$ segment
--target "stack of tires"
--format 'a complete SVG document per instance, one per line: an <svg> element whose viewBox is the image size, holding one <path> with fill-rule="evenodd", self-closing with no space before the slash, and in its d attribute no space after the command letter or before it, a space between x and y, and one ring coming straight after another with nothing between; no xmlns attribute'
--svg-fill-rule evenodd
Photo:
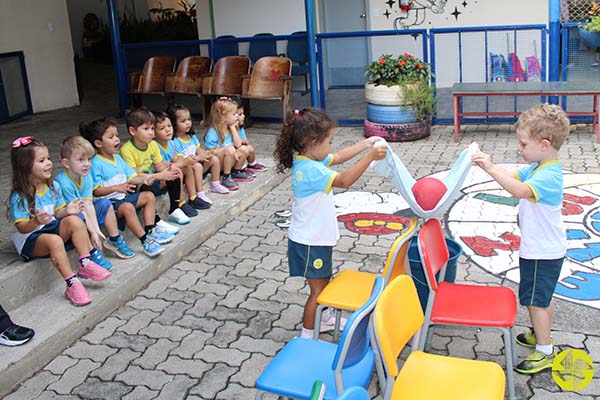
<svg viewBox="0 0 600 400"><path fill-rule="evenodd" d="M423 138L430 135L430 121L417 121L417 117L411 106L404 103L402 96L402 89L399 85L391 86L376 85L368 82L365 86L365 95L367 102L367 117L364 122L365 137L378 136L385 138L389 142L396 142L411 141Z"/></svg>

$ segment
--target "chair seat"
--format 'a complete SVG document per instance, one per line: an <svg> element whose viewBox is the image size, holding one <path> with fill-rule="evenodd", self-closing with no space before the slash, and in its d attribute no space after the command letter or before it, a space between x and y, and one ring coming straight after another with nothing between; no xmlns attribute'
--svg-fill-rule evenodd
<svg viewBox="0 0 600 400"><path fill-rule="evenodd" d="M501 327L509 328L515 324L517 311L516 296L512 290L506 287L469 285L441 282L437 290L431 316L432 323L476 326Z"/></svg>
<svg viewBox="0 0 600 400"><path fill-rule="evenodd" d="M292 75L301 75L308 74L309 72L309 66L306 64L292 64Z"/></svg>
<svg viewBox="0 0 600 400"><path fill-rule="evenodd" d="M331 368L337 348L337 344L308 339L295 338L287 344L283 348L267 366L256 382L256 388L267 392L298 399L309 399L314 381L320 379L326 386L326 391L324 399L336 399L337 395L334 377L334 372ZM358 363L345 369L342 373L344 384L349 387L354 386L367 387L372 377L374 366L374 353L370 348L367 355ZM293 364L290 360L294 360Z"/></svg>
<svg viewBox="0 0 600 400"><path fill-rule="evenodd" d="M471 360L430 354L415 350L407 359L395 381L392 393L391 400L406 399L416 400L425 399L496 400L504 400L505 376L503 370L498 364L492 362Z"/></svg>
<svg viewBox="0 0 600 400"><path fill-rule="evenodd" d="M374 281L378 275L371 273L347 269L340 272L324 289L318 297L317 302L319 304L336 308L353 311L356 310L365 303L370 296Z"/></svg>

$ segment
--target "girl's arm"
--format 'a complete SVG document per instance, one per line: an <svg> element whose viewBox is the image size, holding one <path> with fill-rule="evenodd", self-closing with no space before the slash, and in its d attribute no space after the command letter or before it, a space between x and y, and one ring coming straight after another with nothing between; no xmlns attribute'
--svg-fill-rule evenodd
<svg viewBox="0 0 600 400"><path fill-rule="evenodd" d="M371 137L369 138L350 146L337 151L334 155L333 161L331 165L335 165L340 164L351 159L366 149L372 147L374 143L381 139L377 137Z"/></svg>
<svg viewBox="0 0 600 400"><path fill-rule="evenodd" d="M236 149L240 147L243 144L241 139L236 125L234 124L229 127L230 132L232 136L232 138L233 144Z"/></svg>
<svg viewBox="0 0 600 400"><path fill-rule="evenodd" d="M529 198L533 196L531 189L528 185L520 181L509 171L503 168L497 166L493 163L490 155L482 152L478 152L472 155L471 160L485 171L507 191L513 196L520 199L525 198Z"/></svg>
<svg viewBox="0 0 600 400"><path fill-rule="evenodd" d="M365 171L368 167L371 161L383 159L387 152L387 147L383 146L374 147L355 164L339 174L334 178L333 187L343 188L347 188L354 184ZM348 148L349 149L361 145L360 143Z"/></svg>
<svg viewBox="0 0 600 400"><path fill-rule="evenodd" d="M78 199L75 199L59 210L55 212L55 216L57 219L61 219L69 215L77 215L85 210L83 202Z"/></svg>
<svg viewBox="0 0 600 400"><path fill-rule="evenodd" d="M17 231L23 234L29 233L37 229L40 225L44 225L52 221L52 215L38 209L36 209L35 212L28 221L22 221L15 224Z"/></svg>

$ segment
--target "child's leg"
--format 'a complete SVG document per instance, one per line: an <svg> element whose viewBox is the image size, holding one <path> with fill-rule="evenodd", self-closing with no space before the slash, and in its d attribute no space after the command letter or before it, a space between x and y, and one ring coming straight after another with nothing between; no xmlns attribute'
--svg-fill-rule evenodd
<svg viewBox="0 0 600 400"><path fill-rule="evenodd" d="M202 192L204 191L203 186L204 186L203 181L203 174L204 172L203 167L201 163L197 163L192 166L194 182L195 184L195 190L193 193L193 195L197 195L197 193ZM192 192L191 194L190 192L190 196L192 196Z"/></svg>
<svg viewBox="0 0 600 400"><path fill-rule="evenodd" d="M184 180L187 192L189 197L192 198L196 195L196 186L198 182L193 166L187 166L182 169L184 176ZM197 165L201 168L200 162L194 165ZM202 179L202 174L200 174L200 182Z"/></svg>
<svg viewBox="0 0 600 400"><path fill-rule="evenodd" d="M230 174L234 164L235 160L235 148L232 146L228 146L226 147L220 148L218 152L220 160L222 164L222 170L225 177Z"/></svg>
<svg viewBox="0 0 600 400"><path fill-rule="evenodd" d="M140 239L145 236L145 232L140 223L138 219L136 211L136 207L132 204L128 202L123 202L119 207L117 211L117 218L124 218L127 226L134 235ZM153 210L151 210L151 219L154 220L154 210L152 207L148 207ZM144 209L144 217L146 214L146 209ZM150 193L151 192L144 192L143 194ZM141 193L139 197L143 197Z"/></svg>
<svg viewBox="0 0 600 400"><path fill-rule="evenodd" d="M107 233L110 238L115 238L121 235L118 229L118 225L115 212L112 203L107 213L105 218L104 225Z"/></svg>
<svg viewBox="0 0 600 400"><path fill-rule="evenodd" d="M234 165L233 169L239 170L243 168L246 162L248 156L248 152L244 145L234 151L234 157L237 156L237 160Z"/></svg>
<svg viewBox="0 0 600 400"><path fill-rule="evenodd" d="M135 208L143 208L143 216L144 226L147 231L153 228L155 224L156 206L156 200L154 194L150 192L142 192L139 196ZM137 214L136 217L137 220Z"/></svg>
<svg viewBox="0 0 600 400"><path fill-rule="evenodd" d="M247 150L248 156L247 155L247 160L248 164L254 164L256 160L255 150L253 146L250 144L248 144L244 146Z"/></svg>
<svg viewBox="0 0 600 400"><path fill-rule="evenodd" d="M548 308L544 308L533 306L527 306L528 310L535 334L537 345L545 346L546 345L551 345L551 331L554 307L552 302Z"/></svg>
<svg viewBox="0 0 600 400"><path fill-rule="evenodd" d="M78 215L70 215L61 219L60 228L60 235L64 242L71 240L79 256L89 255L92 248L86 226Z"/></svg>
<svg viewBox="0 0 600 400"><path fill-rule="evenodd" d="M218 156L212 158L208 161L205 161L208 163L206 167L210 166L211 182L216 183L214 182L219 183L220 181L221 165L222 164L221 160Z"/></svg>
<svg viewBox="0 0 600 400"><path fill-rule="evenodd" d="M64 279L74 275L64 244L63 238L56 234L42 234L37 239L33 248L32 255L34 257L41 257L50 256L50 260L54 267L55 267Z"/></svg>
<svg viewBox="0 0 600 400"><path fill-rule="evenodd" d="M314 330L315 322L315 314L317 307L317 299L320 294L329 282L330 278L308 278L307 280L309 284L310 289L310 293L304 308L303 319L303 325L304 329Z"/></svg>

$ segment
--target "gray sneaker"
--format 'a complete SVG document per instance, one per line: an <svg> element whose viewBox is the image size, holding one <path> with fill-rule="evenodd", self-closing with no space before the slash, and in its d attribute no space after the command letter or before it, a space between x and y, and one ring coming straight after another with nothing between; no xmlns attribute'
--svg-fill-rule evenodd
<svg viewBox="0 0 600 400"><path fill-rule="evenodd" d="M239 185L230 177L226 178L224 176L221 180L221 184L225 187L231 191L234 191L239 189Z"/></svg>

